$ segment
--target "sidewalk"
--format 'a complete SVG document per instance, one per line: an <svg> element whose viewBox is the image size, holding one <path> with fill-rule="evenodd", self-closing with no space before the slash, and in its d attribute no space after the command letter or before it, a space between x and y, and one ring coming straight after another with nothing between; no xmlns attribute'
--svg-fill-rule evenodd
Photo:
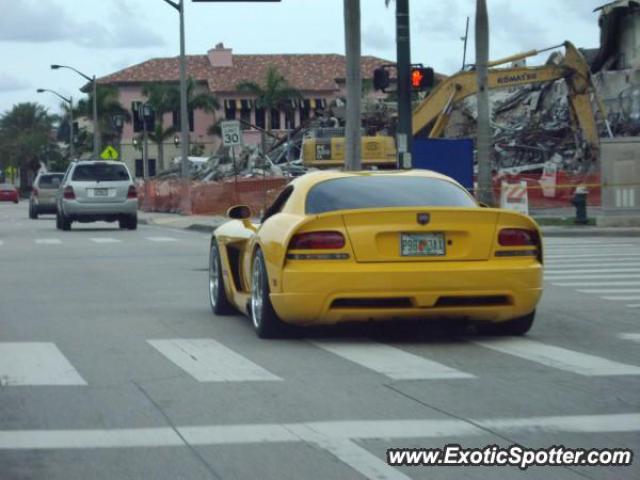
<svg viewBox="0 0 640 480"><path fill-rule="evenodd" d="M138 211L138 220L140 224L153 225L210 233L228 220L223 216L215 216L199 215L185 216L178 214L150 212ZM544 237L574 237L591 236L614 237L640 237L640 227L610 227L580 226L571 225L567 226L541 226Z"/></svg>

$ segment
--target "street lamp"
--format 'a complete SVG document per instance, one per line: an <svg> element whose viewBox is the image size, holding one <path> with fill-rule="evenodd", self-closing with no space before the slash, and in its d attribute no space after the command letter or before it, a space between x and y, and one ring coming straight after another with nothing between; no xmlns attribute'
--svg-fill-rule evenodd
<svg viewBox="0 0 640 480"><path fill-rule="evenodd" d="M125 120L124 115L120 114L114 114L111 118L111 122L112 126L116 133L117 137L116 139L117 143L117 148L119 155L120 159L122 159L122 149L121 142L123 129Z"/></svg>
<svg viewBox="0 0 640 480"><path fill-rule="evenodd" d="M51 93L55 95L64 101L69 104L69 116L70 140L69 138L70 145L69 150L70 160L73 161L75 155L74 148L74 131L73 108L73 100L71 96L67 98L55 91L47 89L43 89L39 88L41 89L37 89L37 93L42 93L47 92Z"/></svg>
<svg viewBox="0 0 640 480"><path fill-rule="evenodd" d="M187 95L186 68L185 43L184 6L184 0L163 0L179 12L180 24L180 92L181 146L181 176L186 178L188 175L188 160L189 138Z"/></svg>
<svg viewBox="0 0 640 480"><path fill-rule="evenodd" d="M91 77L70 66L53 64L50 68L56 70L62 68L70 69L86 79L93 84L93 114L94 136L94 159L98 159L100 154L101 146L98 120L97 99L97 83L96 76Z"/></svg>

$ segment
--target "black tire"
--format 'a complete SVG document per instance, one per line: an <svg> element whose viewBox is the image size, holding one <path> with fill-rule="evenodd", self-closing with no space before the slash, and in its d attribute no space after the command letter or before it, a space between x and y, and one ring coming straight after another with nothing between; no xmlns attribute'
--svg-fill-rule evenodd
<svg viewBox="0 0 640 480"><path fill-rule="evenodd" d="M136 230L137 228L138 221L137 214L132 215L134 216L129 217L127 227L127 229L132 230Z"/></svg>
<svg viewBox="0 0 640 480"><path fill-rule="evenodd" d="M70 231L72 222L62 211L60 214L61 229L64 231Z"/></svg>
<svg viewBox="0 0 640 480"><path fill-rule="evenodd" d="M269 282L263 254L261 250L257 248L252 264L252 278L250 307L249 310L254 328L258 337L266 339L269 338L279 338L288 336L289 331L288 326L279 319L273 308L270 298Z"/></svg>
<svg viewBox="0 0 640 480"><path fill-rule="evenodd" d="M13 200L15 201L12 203L17 204L19 203L19 200Z"/></svg>
<svg viewBox="0 0 640 480"><path fill-rule="evenodd" d="M38 213L34 206L32 205L30 205L29 212L29 218L32 219L37 219L38 217Z"/></svg>
<svg viewBox="0 0 640 480"><path fill-rule="evenodd" d="M223 315L232 313L234 309L228 299L224 286L224 277L222 273L221 262L218 246L214 239L211 244L208 270L209 274L209 301L212 312L216 315Z"/></svg>
<svg viewBox="0 0 640 480"><path fill-rule="evenodd" d="M62 228L62 222L61 217L59 212L56 212L56 229L61 230Z"/></svg>
<svg viewBox="0 0 640 480"><path fill-rule="evenodd" d="M503 322L483 325L480 331L485 334L507 336L520 336L526 334L532 326L534 321L536 312L534 311L527 315Z"/></svg>

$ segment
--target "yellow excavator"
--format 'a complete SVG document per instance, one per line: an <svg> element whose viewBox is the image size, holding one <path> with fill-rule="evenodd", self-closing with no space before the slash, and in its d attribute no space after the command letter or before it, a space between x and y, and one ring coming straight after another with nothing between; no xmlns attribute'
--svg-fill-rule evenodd
<svg viewBox="0 0 640 480"><path fill-rule="evenodd" d="M599 145L599 137L595 111L592 106L592 94L595 98L597 106L610 132L604 107L592 84L589 66L583 56L572 43L567 41L560 45L540 50L532 50L490 62L488 76L488 89L496 89L555 81L559 79L565 79L567 85L571 120L578 133L586 143L591 156L598 159ZM437 138L441 136L448 122L454 105L463 99L477 93L477 71L462 71L447 78L437 85L413 112L413 135L419 137L425 135L430 138ZM524 59L562 46L566 49L563 60L557 64L551 63L543 66L527 67L493 68L498 66Z"/></svg>

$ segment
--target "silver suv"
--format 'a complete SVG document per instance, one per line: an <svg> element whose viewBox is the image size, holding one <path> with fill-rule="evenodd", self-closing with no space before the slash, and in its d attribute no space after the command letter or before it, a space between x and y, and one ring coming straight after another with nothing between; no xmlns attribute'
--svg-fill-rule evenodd
<svg viewBox="0 0 640 480"><path fill-rule="evenodd" d="M46 214L44 213L54 214L57 212L56 201L56 193L65 173L44 172L39 174L34 181L30 197L29 210L29 218L33 219L37 219L39 214Z"/></svg>
<svg viewBox="0 0 640 480"><path fill-rule="evenodd" d="M120 228L126 228L134 231L137 227L137 212L138 204L136 188L125 164L121 162L109 161L79 161L71 164L66 172L56 196L57 208L56 228L64 230L70 230L72 222L118 221Z"/></svg>

